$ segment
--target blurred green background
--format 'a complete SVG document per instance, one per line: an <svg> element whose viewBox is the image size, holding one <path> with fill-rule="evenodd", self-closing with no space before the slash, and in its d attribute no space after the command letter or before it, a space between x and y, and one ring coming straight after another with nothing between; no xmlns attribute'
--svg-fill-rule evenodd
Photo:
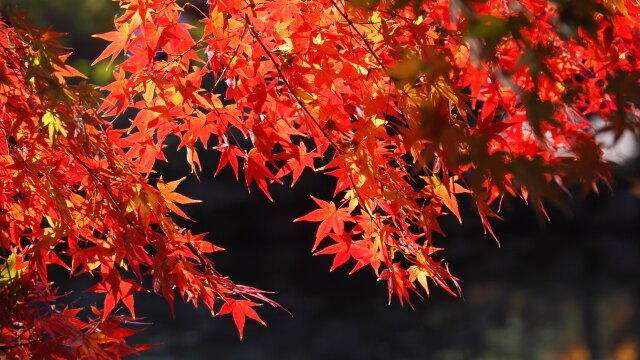
<svg viewBox="0 0 640 360"><path fill-rule="evenodd" d="M104 61L91 68L91 63L106 45L105 41L91 37L95 34L112 31L114 26L113 20L118 8L118 3L106 0L52 0L48 1L28 0L0 0L0 7L4 13L17 7L27 12L29 21L40 27L52 27L54 31L68 34L58 40L73 51L73 55L68 62L89 77L89 81L98 85L104 85L112 80L112 68L107 67L108 61Z"/></svg>
<svg viewBox="0 0 640 360"><path fill-rule="evenodd" d="M99 85L105 85L113 79L113 66L108 66L108 60L104 60L92 67L91 63L107 45L106 41L92 37L91 35L114 31L114 19L119 8L118 1L100 0L51 0L47 1L29 0L0 0L0 8L4 12L17 8L27 12L30 22L40 27L52 27L54 31L65 33L59 40L62 44L74 52L69 61L69 63L89 77L90 82ZM202 33L203 25L194 21L189 21L197 27L191 31L194 37ZM184 14L188 18L192 18L195 14L192 7L187 7ZM189 3L193 4L201 4L205 1L196 0Z"/></svg>

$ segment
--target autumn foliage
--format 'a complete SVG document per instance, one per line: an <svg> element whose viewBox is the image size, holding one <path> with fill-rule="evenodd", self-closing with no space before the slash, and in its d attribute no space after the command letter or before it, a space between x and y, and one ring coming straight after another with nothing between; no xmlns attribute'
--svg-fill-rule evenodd
<svg viewBox="0 0 640 360"><path fill-rule="evenodd" d="M197 202L179 193L180 180L165 181L154 173L154 164L164 160L169 137L178 140L177 149L186 148L186 161L197 176L213 176L228 167L251 188L272 199L268 189L275 184L295 183L307 168L335 178L334 199L312 198L318 208L294 221L318 222L313 251L333 256L332 270L348 262L352 272L368 266L402 305L436 286L456 295L461 291L436 242L442 216L451 216L462 222L459 201L473 203L486 232L498 240L491 226L503 197L522 197L540 217L546 217L545 202L556 202L568 187L597 190L597 181L610 182L610 173L595 138L592 120L600 117L614 135L640 131L637 105L640 94L640 5L630 0L409 1L341 0L210 0L199 7L174 1L121 0L113 32L95 35L108 44L93 64L116 63L113 82L99 89L85 82L83 75L65 63L69 55L56 40L60 33L32 28L18 12L3 18L0 27L0 228L1 250L0 351L10 358L115 358L147 348L127 344L126 338L135 333L135 294L145 290L160 294L172 305L176 296L209 309L212 314L232 314L241 338L246 317L263 322L253 308L264 303L278 306L260 290L236 284L216 271L209 254L220 249L202 235L176 225L173 216L189 218L178 205ZM98 280L88 291L104 295L104 302L89 308L67 306L48 276L51 266L63 267L73 276L88 273ZM202 169L199 155L205 147L220 152L218 169ZM199 15L197 24L184 21L185 10ZM151 278L148 290L142 280Z"/></svg>

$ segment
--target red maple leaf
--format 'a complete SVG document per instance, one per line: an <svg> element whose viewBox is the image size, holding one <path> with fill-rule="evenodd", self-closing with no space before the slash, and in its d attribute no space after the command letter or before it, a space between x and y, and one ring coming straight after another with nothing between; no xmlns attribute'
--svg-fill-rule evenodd
<svg viewBox="0 0 640 360"><path fill-rule="evenodd" d="M316 234L316 238L312 250L313 252L321 242L332 230L335 235L341 235L344 233L345 221L351 221L350 212L348 208L336 208L335 202L329 202L321 200L311 196L312 198L320 208L312 211L306 215L305 215L294 220L294 222L301 221L320 222Z"/></svg>
<svg viewBox="0 0 640 360"><path fill-rule="evenodd" d="M260 306L260 304L244 299L237 300L232 298L228 298L217 314L220 315L231 313L238 331L241 340L243 339L243 335L245 322L245 318L248 317L266 326L263 320L258 315L253 308L254 307Z"/></svg>

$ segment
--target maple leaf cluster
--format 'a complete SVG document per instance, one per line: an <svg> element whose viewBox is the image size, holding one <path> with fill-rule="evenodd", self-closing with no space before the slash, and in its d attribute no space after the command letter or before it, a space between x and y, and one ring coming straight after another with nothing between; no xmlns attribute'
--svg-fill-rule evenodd
<svg viewBox="0 0 640 360"><path fill-rule="evenodd" d="M114 358L148 348L144 345L131 347L124 340L138 331L130 327L135 324L134 293L151 290L160 293L168 300L172 310L175 290L187 301L202 303L214 313L214 303L219 299L223 307L238 303L233 313L252 315L250 307L257 305L244 297L251 296L273 304L260 290L239 286L217 273L206 254L222 249L203 239L205 234L194 235L175 224L169 212L187 217L176 205L195 201L175 192L180 180L165 183L160 178L153 186L138 167L112 139L120 139L122 132L116 130L97 113L102 100L95 87L82 82L68 83L69 78L85 78L82 74L64 63L68 56L55 39L60 35L48 30L35 30L19 15L13 15L10 28L5 22L0 23L0 118L2 123L0 141L0 235L3 264L1 283L0 351L12 358L44 357L61 358ZM105 294L104 303L98 308L73 308L60 301L56 286L48 280L51 265L58 265L74 276L89 274L97 278L97 284L87 291ZM115 315L113 310L120 303L128 309L130 316ZM144 289L141 284L145 276L151 276L152 289Z"/></svg>
<svg viewBox="0 0 640 360"><path fill-rule="evenodd" d="M95 36L109 42L95 62L115 62L114 81L98 91L84 82L71 86L66 79L83 76L68 65L53 32L35 30L16 18L2 25L0 68L0 111L3 135L0 140L0 233L6 272L14 275L2 283L2 306L20 306L25 312L3 319L0 347L13 354L38 351L44 342L69 337L67 329L80 330L84 339L99 334L108 338L105 342L67 341L57 349L75 354L99 350L116 357L137 349L125 347L125 333L102 330L112 324L124 327L129 319L112 313L121 302L135 319L134 292L143 291L142 278L152 277L152 290L173 303L176 290L184 300L203 304L215 314L231 313L241 337L246 317L262 322L253 308L262 303L274 304L262 291L235 284L217 272L207 254L221 249L175 224L170 214L189 219L177 205L195 201L176 192L180 181L152 180L156 161L166 161L164 150L174 138L194 173L201 173L200 149L212 148L221 153L215 175L227 166L251 188L255 186L270 199L269 185L290 181L293 186L306 169L321 171L337 180L333 199L313 199L319 208L295 220L318 222L313 251L334 256L332 270L351 261L352 272L370 266L378 279L387 282L389 298L410 303L410 293L430 292L429 282L455 295L461 291L434 241L444 233L438 222L447 214L462 222L459 199L473 203L485 230L497 239L490 222L504 197L521 197L542 217L546 216L544 202L556 202L570 186L597 190L597 181L610 182L609 166L603 160L591 120L599 117L618 138L626 131L640 133L640 112L636 107L640 94L640 6L632 0L499 1L210 0L200 7L175 1L119 0L123 12L114 20L115 31ZM105 294L104 303L86 323L73 324L78 310L38 305L56 303L46 269L54 263L74 274L90 273L100 280L90 291ZM38 319L66 316L71 323L60 329ZM200 18L192 24L185 20L187 12ZM125 126L114 127L111 119L127 120ZM19 300L15 296L35 296L35 300Z"/></svg>

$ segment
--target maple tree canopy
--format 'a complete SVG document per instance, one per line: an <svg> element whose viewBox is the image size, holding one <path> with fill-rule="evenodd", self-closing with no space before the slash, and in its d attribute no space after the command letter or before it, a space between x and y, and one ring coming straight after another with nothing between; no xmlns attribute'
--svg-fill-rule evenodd
<svg viewBox="0 0 640 360"><path fill-rule="evenodd" d="M293 185L307 168L336 178L333 199L312 198L318 208L294 221L318 222L313 251L334 256L332 269L348 263L353 272L368 266L388 287L389 301L410 302L410 293L429 293L431 284L457 295L461 290L435 242L443 216L460 218L459 199L472 202L486 231L497 239L491 225L503 197L520 197L545 218L544 202L557 202L562 192L574 186L587 191L611 180L591 120L598 118L606 122L602 132L639 132L640 66L640 4L631 0L442 0L438 1L398 0L210 0L200 6L174 1L119 0L121 8L111 32L95 35L107 44L93 64L116 63L113 82L99 89L82 80L85 76L65 63L70 54L57 42L58 32L33 28L19 12L6 13L0 21L0 293L0 358L116 358L148 348L126 344L136 317L135 293L148 290L160 294L173 306L175 294L187 302L208 307L212 314L232 314L241 338L246 317L263 322L253 308L265 303L277 306L263 291L234 283L215 269L209 255L220 249L205 237L176 225L173 216L189 218L178 206L197 201L179 194L180 180L166 182L154 173L154 164L165 159L168 138L178 139L177 149L186 148L186 161L197 176L213 176L228 167L251 188L271 198L269 188L286 182ZM87 291L104 294L104 302L89 309L67 306L47 276L52 265L64 268L72 275L91 274L98 282ZM220 152L218 169L202 169L199 157L205 147ZM190 24L183 15L186 10L199 14L199 21ZM143 286L143 279L151 279L149 290Z"/></svg>

